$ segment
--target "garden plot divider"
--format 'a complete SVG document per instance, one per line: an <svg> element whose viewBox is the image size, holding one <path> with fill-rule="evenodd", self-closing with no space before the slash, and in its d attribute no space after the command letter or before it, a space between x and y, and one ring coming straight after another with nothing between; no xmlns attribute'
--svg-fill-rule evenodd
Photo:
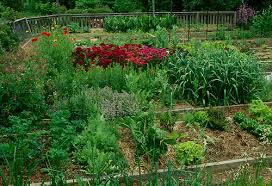
<svg viewBox="0 0 272 186"><path fill-rule="evenodd" d="M147 172L140 173L136 172L132 174L130 174L126 176L118 175L114 176L114 180L119 180L117 181L121 184L126 182L124 181L130 180L134 182L132 183L142 183L148 180L150 180L150 178L157 178L166 180L170 176L176 179L181 177L189 173L191 173L204 172L213 174L236 169L240 168L240 167L245 165L250 166L262 165L267 167L271 167L272 159L271 155L267 157L259 158L249 158L229 160L218 162L207 163L198 165L188 166L178 169L163 169L155 170L157 171L151 173ZM43 182L41 183L33 183L29 185L32 186L40 186L42 185L47 186L51 185L51 182ZM66 180L66 184L70 185L74 185L78 182L76 179L72 179L70 180ZM80 180L83 182L88 182L92 180L91 178L84 178ZM216 184L215 182L214 185L222 184L222 179L221 182L218 179ZM110 178L106 177L102 177L101 180L107 180Z"/></svg>
<svg viewBox="0 0 272 186"><path fill-rule="evenodd" d="M50 31L54 25L66 26L72 23L78 23L81 28L89 28L87 29L96 28L103 28L104 17L115 16L132 16L153 15L149 12L141 12L139 13L113 13L83 14L63 14L43 16L26 18L19 19L14 21L12 25L13 32L17 34L21 40L28 38L43 31ZM236 13L233 11L200 11L198 12L156 12L155 15L158 16L164 16L171 15L176 16L178 25L188 27L189 30L192 25L218 25L224 25L232 28L236 26Z"/></svg>

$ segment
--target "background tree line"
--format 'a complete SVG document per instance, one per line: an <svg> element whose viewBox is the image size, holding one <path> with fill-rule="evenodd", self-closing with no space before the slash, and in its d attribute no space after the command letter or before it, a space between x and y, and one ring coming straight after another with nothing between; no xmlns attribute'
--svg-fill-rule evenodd
<svg viewBox="0 0 272 186"><path fill-rule="evenodd" d="M133 12L137 11L139 12L152 11L152 0L58 0L61 5L59 11L62 13L66 12L71 13L84 13L115 12ZM236 10L242 3L246 3L251 6L256 10L260 10L267 7L272 4L272 0L263 0L259 1L253 0L155 0L155 11L188 11L211 10ZM32 13L37 14L50 14L58 12L57 0L0 0L0 3L13 9L19 11Z"/></svg>

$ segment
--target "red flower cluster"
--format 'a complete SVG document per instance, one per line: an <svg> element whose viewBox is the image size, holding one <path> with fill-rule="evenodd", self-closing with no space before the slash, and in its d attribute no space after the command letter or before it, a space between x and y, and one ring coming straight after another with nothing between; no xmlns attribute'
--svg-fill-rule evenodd
<svg viewBox="0 0 272 186"><path fill-rule="evenodd" d="M48 37L51 35L49 32L41 32L41 35Z"/></svg>
<svg viewBox="0 0 272 186"><path fill-rule="evenodd" d="M63 30L64 30L64 35L68 35L69 34L69 30L66 26Z"/></svg>
<svg viewBox="0 0 272 186"><path fill-rule="evenodd" d="M106 67L114 63L118 63L123 66L127 65L128 63L132 63L136 65L140 66L152 63L159 64L157 63L162 63L163 59L169 56L165 49L159 49L141 45L139 44L126 44L122 46L118 46L111 44L107 45L102 43L98 46L88 47L89 48L76 47L73 53L75 60L75 64L84 66L86 68L96 65Z"/></svg>

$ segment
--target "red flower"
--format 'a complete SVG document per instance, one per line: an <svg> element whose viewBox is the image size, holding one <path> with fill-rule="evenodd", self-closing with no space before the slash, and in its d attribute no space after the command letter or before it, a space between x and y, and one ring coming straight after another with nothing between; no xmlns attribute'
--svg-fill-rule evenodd
<svg viewBox="0 0 272 186"><path fill-rule="evenodd" d="M64 35L68 35L69 34L69 30L66 26L63 30L64 30Z"/></svg>
<svg viewBox="0 0 272 186"><path fill-rule="evenodd" d="M43 35L49 37L51 34L48 32L42 32L41 35Z"/></svg>
<svg viewBox="0 0 272 186"><path fill-rule="evenodd" d="M36 37L34 38L32 38L32 43L39 41L38 40L38 38Z"/></svg>

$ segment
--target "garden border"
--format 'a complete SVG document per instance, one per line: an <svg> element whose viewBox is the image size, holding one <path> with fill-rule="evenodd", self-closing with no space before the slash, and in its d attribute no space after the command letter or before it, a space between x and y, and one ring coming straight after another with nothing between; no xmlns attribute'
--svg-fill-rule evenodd
<svg viewBox="0 0 272 186"><path fill-rule="evenodd" d="M193 172L198 171L203 171L211 173L218 173L229 170L234 169L236 169L243 165L247 165L252 166L256 165L260 163L266 163L271 165L272 161L272 156L267 156L269 157L259 158L251 158L237 159L229 160L218 162L207 163L198 165L188 166L184 168L178 169L169 170L165 169L160 169L158 170L154 173L137 173L131 174L125 177L120 175L115 177L115 178L120 180L118 181L122 183L128 178L129 178L136 182L139 181L145 181L152 177L160 177L160 178L169 176L168 175L170 170L172 176L175 177L181 177L184 172L185 171L189 171ZM33 183L29 185L32 186L36 186L45 185L43 186L51 185L51 182L40 182L38 183ZM66 180L67 185L68 184L73 184L77 183L77 179L75 179ZM85 182L92 180L90 179L85 178L81 180ZM106 177L102 177L103 180L107 179Z"/></svg>

